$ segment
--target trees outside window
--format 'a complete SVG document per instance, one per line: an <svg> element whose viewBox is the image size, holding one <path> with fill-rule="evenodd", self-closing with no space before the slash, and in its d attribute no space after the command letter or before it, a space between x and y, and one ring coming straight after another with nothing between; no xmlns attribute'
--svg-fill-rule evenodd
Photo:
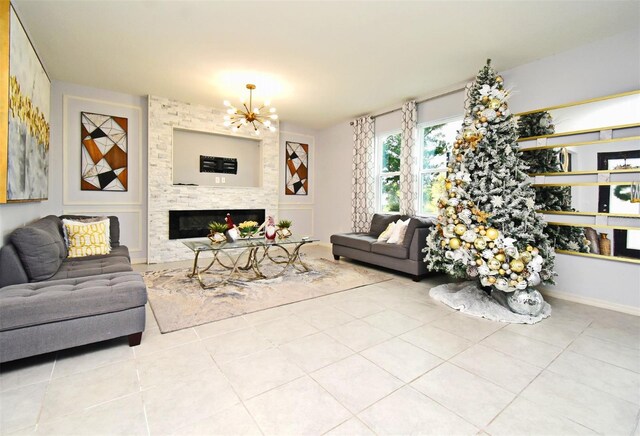
<svg viewBox="0 0 640 436"><path fill-rule="evenodd" d="M401 144L401 132L392 132L380 136L377 141L378 145L378 210L384 212L399 212L400 204L399 198L400 188L400 166Z"/></svg>

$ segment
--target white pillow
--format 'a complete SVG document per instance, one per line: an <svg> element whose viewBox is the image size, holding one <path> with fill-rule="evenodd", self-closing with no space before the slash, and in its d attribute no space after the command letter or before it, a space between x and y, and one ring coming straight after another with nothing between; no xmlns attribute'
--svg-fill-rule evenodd
<svg viewBox="0 0 640 436"><path fill-rule="evenodd" d="M391 234L387 242L391 244L402 244L410 221L410 217L405 221L399 220L396 222Z"/></svg>
<svg viewBox="0 0 640 436"><path fill-rule="evenodd" d="M388 240L392 233L395 223L391 222L387 227L379 236L377 239L378 242L385 242Z"/></svg>

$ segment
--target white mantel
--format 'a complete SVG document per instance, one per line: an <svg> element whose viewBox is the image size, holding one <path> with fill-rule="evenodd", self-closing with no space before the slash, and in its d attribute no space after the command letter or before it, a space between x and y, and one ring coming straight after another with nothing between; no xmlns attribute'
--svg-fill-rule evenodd
<svg viewBox="0 0 640 436"><path fill-rule="evenodd" d="M148 263L156 263L192 259L193 254L178 240L169 240L169 210L230 209L265 209L267 215L276 215L278 208L279 157L279 132L263 132L261 141L262 167L261 188L241 188L214 186L175 186L172 179L173 133L174 128L221 134L232 134L223 124L226 110L174 101L163 97L149 96L148 103Z"/></svg>

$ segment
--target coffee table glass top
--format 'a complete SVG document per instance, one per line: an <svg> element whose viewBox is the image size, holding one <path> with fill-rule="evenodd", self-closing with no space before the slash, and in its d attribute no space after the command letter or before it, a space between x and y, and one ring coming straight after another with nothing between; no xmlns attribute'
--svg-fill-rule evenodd
<svg viewBox="0 0 640 436"><path fill-rule="evenodd" d="M285 239L278 239L270 241L262 237L242 239L239 239L233 242L212 243L208 238L200 238L185 240L181 242L192 251L212 251L247 248L254 247L264 247L281 245L302 244L319 241L317 239L306 237L298 237L292 236Z"/></svg>

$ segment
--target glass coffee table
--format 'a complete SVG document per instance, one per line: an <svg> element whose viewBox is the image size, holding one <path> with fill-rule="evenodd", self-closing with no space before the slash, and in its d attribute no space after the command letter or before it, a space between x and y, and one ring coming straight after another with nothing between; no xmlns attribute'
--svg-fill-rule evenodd
<svg viewBox="0 0 640 436"><path fill-rule="evenodd" d="M287 269L291 267L301 272L311 271L308 265L303 262L300 256L300 248L304 245L319 240L306 237L298 238L289 236L289 238L270 241L263 238L256 238L240 239L234 242L213 243L207 238L190 239L182 241L194 254L194 261L192 270L187 276L197 279L203 289L215 288L232 280L246 281L275 278L284 274ZM212 253L212 258L204 260L209 263L202 267L199 264L201 253ZM275 271L266 272L264 266L267 262L276 266ZM217 277L212 280L203 280L203 273L208 273Z"/></svg>

